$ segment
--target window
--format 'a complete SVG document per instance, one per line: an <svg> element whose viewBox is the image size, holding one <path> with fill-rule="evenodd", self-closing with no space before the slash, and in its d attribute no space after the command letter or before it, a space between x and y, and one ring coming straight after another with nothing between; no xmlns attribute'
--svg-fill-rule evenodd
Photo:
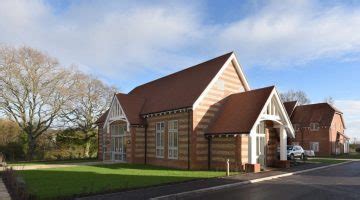
<svg viewBox="0 0 360 200"><path fill-rule="evenodd" d="M164 156L164 135L165 123L163 122L160 122L156 123L156 157L163 158Z"/></svg>
<svg viewBox="0 0 360 200"><path fill-rule="evenodd" d="M177 120L173 120L168 122L168 158L171 159L177 159L178 157L178 122Z"/></svg>
<svg viewBox="0 0 360 200"><path fill-rule="evenodd" d="M310 142L310 149L314 151L315 152L319 152L319 142Z"/></svg>
<svg viewBox="0 0 360 200"><path fill-rule="evenodd" d="M111 136L112 135L125 135L126 127L125 125L115 124L114 125L110 125Z"/></svg>
<svg viewBox="0 0 360 200"><path fill-rule="evenodd" d="M318 131L320 128L319 123L310 123L310 127L311 131Z"/></svg>
<svg viewBox="0 0 360 200"><path fill-rule="evenodd" d="M257 127L257 133L260 134L265 134L265 125L264 121L263 121L259 123Z"/></svg>

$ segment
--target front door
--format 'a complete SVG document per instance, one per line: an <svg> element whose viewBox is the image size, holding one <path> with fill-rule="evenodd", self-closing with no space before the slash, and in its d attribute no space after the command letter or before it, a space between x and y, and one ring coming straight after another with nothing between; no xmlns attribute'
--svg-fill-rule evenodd
<svg viewBox="0 0 360 200"><path fill-rule="evenodd" d="M124 140L124 136L116 136L112 137L112 160L115 161L125 161L125 157Z"/></svg>
<svg viewBox="0 0 360 200"><path fill-rule="evenodd" d="M256 147L257 163L259 163L261 167L261 168L265 168L266 162L266 151L265 153L266 148L264 147L266 147L265 142L266 144L265 135L266 134L257 134L256 141Z"/></svg>

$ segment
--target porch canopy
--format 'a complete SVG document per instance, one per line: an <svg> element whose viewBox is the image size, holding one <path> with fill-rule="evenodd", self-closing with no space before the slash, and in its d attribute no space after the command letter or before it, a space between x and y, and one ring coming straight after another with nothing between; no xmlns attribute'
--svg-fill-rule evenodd
<svg viewBox="0 0 360 200"><path fill-rule="evenodd" d="M207 138L220 137L238 136L240 134L249 134L248 164L257 164L256 145L256 138L263 133L259 129L261 124L266 121L271 121L274 128L278 128L280 131L280 160L287 160L286 150L287 142L287 137L295 138L295 137L293 128L288 115L284 107L274 86L268 87L230 95L226 100L217 117L207 131L205 135Z"/></svg>

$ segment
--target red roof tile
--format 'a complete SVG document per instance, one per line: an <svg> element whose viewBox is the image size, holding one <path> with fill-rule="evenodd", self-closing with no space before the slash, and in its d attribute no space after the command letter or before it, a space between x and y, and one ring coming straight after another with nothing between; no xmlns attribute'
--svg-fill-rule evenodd
<svg viewBox="0 0 360 200"><path fill-rule="evenodd" d="M297 101L291 101L289 102L285 102L283 103L289 117L291 116L297 104Z"/></svg>
<svg viewBox="0 0 360 200"><path fill-rule="evenodd" d="M127 94L117 94L117 96L123 109L131 124L137 124L141 123L140 115L171 110L190 107L192 106L211 81L230 57L234 53L232 52L226 54L191 67L150 82L139 86L135 88ZM106 120L105 112L96 122L100 123Z"/></svg>
<svg viewBox="0 0 360 200"><path fill-rule="evenodd" d="M241 133L249 133L251 129L255 123L271 93L274 89L274 85L269 87L248 91L246 92L233 94L226 98L224 104L221 109L219 114L215 120L206 132L208 134L222 134L226 133L230 134Z"/></svg>
<svg viewBox="0 0 360 200"><path fill-rule="evenodd" d="M115 95L118 99L123 109L126 116L130 123L131 124L142 124L142 119L140 115L139 114L145 102L145 100L144 98L140 98L135 96L126 94L119 93Z"/></svg>
<svg viewBox="0 0 360 200"><path fill-rule="evenodd" d="M137 87L128 93L128 94L147 99L141 113L141 114L145 114L183 108L191 107L207 86L232 54L232 52L221 56L186 69L161 78Z"/></svg>
<svg viewBox="0 0 360 200"><path fill-rule="evenodd" d="M310 123L316 122L323 126L330 126L335 113L339 111L335 110L336 109L327 103L319 103L317 104L312 104L297 106L293 112L292 117L291 115L291 120L293 124L299 124L305 126L310 126Z"/></svg>
<svg viewBox="0 0 360 200"><path fill-rule="evenodd" d="M96 121L95 124L99 124L105 122L107 116L109 111L109 109L103 113Z"/></svg>

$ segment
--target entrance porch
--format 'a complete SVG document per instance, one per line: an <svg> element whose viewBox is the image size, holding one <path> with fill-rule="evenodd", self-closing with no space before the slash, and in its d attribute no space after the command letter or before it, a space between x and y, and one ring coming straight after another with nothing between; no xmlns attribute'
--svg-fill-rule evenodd
<svg viewBox="0 0 360 200"><path fill-rule="evenodd" d="M108 134L103 134L103 138L102 141L104 142L103 147L103 161L120 162L126 162L126 140L127 136L126 123L125 123L121 121L116 121L109 124L109 128L110 130Z"/></svg>

